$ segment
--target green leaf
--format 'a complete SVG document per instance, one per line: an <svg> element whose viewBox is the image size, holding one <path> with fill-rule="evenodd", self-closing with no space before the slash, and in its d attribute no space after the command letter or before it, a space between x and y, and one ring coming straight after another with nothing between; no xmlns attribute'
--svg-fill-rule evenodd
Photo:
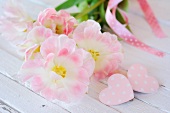
<svg viewBox="0 0 170 113"><path fill-rule="evenodd" d="M74 18L78 18L76 19L80 18L85 15L89 13L103 3L105 0L99 0L97 3L87 9L85 9L81 12L83 13L81 13Z"/></svg>
<svg viewBox="0 0 170 113"><path fill-rule="evenodd" d="M85 15L79 19L78 20L79 24L80 23L89 19L88 15Z"/></svg>
<svg viewBox="0 0 170 113"><path fill-rule="evenodd" d="M80 13L70 13L70 15L74 17Z"/></svg>
<svg viewBox="0 0 170 113"><path fill-rule="evenodd" d="M122 15L119 11L120 10L116 10L116 17L118 21L122 24L127 24ZM129 25L126 25L126 28L131 32L132 32Z"/></svg>
<svg viewBox="0 0 170 113"><path fill-rule="evenodd" d="M128 4L129 6L128 0L124 0L120 3L119 3L118 7L123 10L126 11L128 11Z"/></svg>
<svg viewBox="0 0 170 113"><path fill-rule="evenodd" d="M77 7L78 7L79 11L83 11L83 10L88 8L88 4L87 1L82 1L84 2L79 3Z"/></svg>
<svg viewBox="0 0 170 113"><path fill-rule="evenodd" d="M122 24L126 24L126 23L123 16L122 15L118 9L116 11L116 17L118 21Z"/></svg>
<svg viewBox="0 0 170 113"><path fill-rule="evenodd" d="M80 4L78 3L85 1L83 0L67 0L67 1L61 4L54 9L57 11L62 9L66 9L71 7L77 4Z"/></svg>
<svg viewBox="0 0 170 113"><path fill-rule="evenodd" d="M91 0L90 6L92 6L96 4L99 0Z"/></svg>
<svg viewBox="0 0 170 113"><path fill-rule="evenodd" d="M102 20L103 24L106 24L105 15L104 3L103 2L100 6L100 17Z"/></svg>

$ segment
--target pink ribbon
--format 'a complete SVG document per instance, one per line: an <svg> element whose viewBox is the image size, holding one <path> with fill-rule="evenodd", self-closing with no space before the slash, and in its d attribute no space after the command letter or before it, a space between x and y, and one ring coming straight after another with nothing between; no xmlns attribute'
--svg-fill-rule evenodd
<svg viewBox="0 0 170 113"><path fill-rule="evenodd" d="M147 1L145 0L138 0L138 2L140 5L141 9L142 9L146 19L148 23L152 29L154 33L157 37L162 38L166 37L165 33L164 33L159 24L154 14Z"/></svg>
<svg viewBox="0 0 170 113"><path fill-rule="evenodd" d="M164 52L162 52L147 45L137 39L131 32L126 29L124 25L123 25L116 19L115 15L117 6L122 0L110 0L107 8L105 18L106 16L106 20L108 24L117 35L122 38L129 44L141 49L157 56L162 57L164 56ZM110 11L112 8L112 14Z"/></svg>

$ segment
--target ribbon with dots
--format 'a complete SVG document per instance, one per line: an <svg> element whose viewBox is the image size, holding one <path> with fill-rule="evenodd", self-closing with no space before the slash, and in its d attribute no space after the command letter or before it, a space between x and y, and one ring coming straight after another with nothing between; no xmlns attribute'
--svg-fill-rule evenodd
<svg viewBox="0 0 170 113"><path fill-rule="evenodd" d="M138 0L138 2L141 8L142 9L145 16L145 18L148 23L152 29L154 34L158 37L161 38L165 38L166 36L162 29L161 28L154 14L147 1L145 0Z"/></svg>
<svg viewBox="0 0 170 113"><path fill-rule="evenodd" d="M123 25L116 19L115 15L117 6L122 0L110 0L108 4L105 17L108 24L115 33L120 37L124 39L124 41L125 41L129 44L145 51L157 56L162 57L166 54L165 53L149 46L145 44L136 38L131 32L126 29L124 25ZM112 9L112 14L110 10Z"/></svg>

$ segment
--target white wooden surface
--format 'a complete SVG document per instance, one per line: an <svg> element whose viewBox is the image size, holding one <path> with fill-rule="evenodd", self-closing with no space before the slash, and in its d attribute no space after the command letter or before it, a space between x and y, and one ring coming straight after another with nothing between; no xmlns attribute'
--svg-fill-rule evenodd
<svg viewBox="0 0 170 113"><path fill-rule="evenodd" d="M161 86L158 92L153 94L147 94L135 93L135 98L131 101L121 105L115 106L107 106L101 103L98 99L98 95L101 90L108 86L103 82L99 82L90 84L88 94L78 103L70 104L72 105L59 102L55 103L50 102L41 97L40 95L36 94L27 88L23 86L16 81L13 80L13 78L16 74L22 63L21 58L17 55L14 47L0 37L0 100L0 113L63 113L170 113L170 50L170 7L170 0L148 0L158 19L160 24L167 35L167 38L163 39L159 39L155 37L150 28L144 19L143 14L136 0L130 0L130 8L128 14L131 28L134 34L141 40L151 46L159 49L166 52L168 54L163 58L159 58L150 54L135 48L123 42L122 42L124 49L125 59L122 65L123 68L126 69L133 63L141 63L147 67L150 75L155 76L158 80ZM62 2L61 0L21 0L31 15L35 18L39 11L40 11L47 7L53 7ZM69 10L70 11L76 10L74 8ZM3 0L0 0L1 4Z"/></svg>

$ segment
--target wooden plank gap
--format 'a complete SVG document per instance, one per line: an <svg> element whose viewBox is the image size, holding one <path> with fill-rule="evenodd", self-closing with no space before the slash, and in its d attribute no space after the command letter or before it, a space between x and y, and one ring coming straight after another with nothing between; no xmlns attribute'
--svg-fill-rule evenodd
<svg viewBox="0 0 170 113"><path fill-rule="evenodd" d="M136 99L146 104L148 104L148 105L153 107L164 112L169 113L170 111L169 111L162 109L161 108L150 103L139 98L135 96L134 99ZM103 80L104 81L101 81L99 82L107 86L107 82ZM161 87L161 86L160 84L160 88L163 88L165 87ZM141 92L136 92L136 93L140 93ZM135 93L135 91L133 92ZM155 91L155 93L156 93L156 92Z"/></svg>
<svg viewBox="0 0 170 113"><path fill-rule="evenodd" d="M4 102L1 100L0 101L0 113L2 112L2 113L6 112L4 113L22 113L20 112L14 108L8 105Z"/></svg>

